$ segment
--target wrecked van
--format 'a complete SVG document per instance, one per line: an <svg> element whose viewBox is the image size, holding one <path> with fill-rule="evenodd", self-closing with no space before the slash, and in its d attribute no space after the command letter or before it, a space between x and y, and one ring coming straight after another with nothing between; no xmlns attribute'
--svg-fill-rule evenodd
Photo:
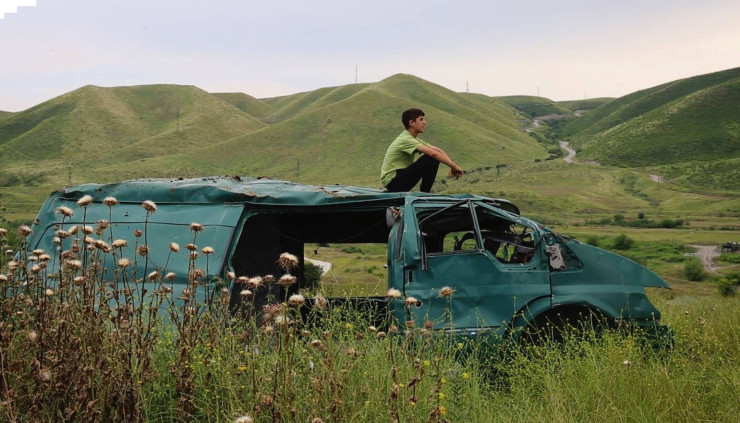
<svg viewBox="0 0 740 423"><path fill-rule="evenodd" d="M646 297L645 287L669 288L668 284L652 271L626 258L561 235L521 215L518 208L509 201L473 195L438 195L423 193L391 193L369 188L346 186L315 186L275 180L232 177L209 178L132 180L118 183L80 185L52 193L41 209L27 242L28 251L43 250L57 256L72 248L74 237L58 238L59 231L106 221L108 242L121 238L128 249L119 249L119 256L136 257L135 246L147 245L147 260L133 260L137 275L142 281L150 271L170 272L173 298L179 298L186 286L192 255L173 253L170 243L210 246L209 253L198 257L195 264L204 274L203 280L222 282L201 284L195 297L207 302L215 290L229 289L231 305L236 308L241 300L239 285L232 276L280 275L281 270L275 259L287 251L298 257L297 283L273 297L281 298L304 287L305 244L354 243L379 243L387 245L387 287L400 291L402 298L371 297L352 301L362 301L397 322L415 321L417 325L433 324L435 328L465 336L518 334L554 322L578 322L596 316L614 326L639 327L658 336L668 331L660 323L660 313ZM104 276L114 280L115 259L103 261ZM95 245L95 232L88 230L84 243ZM451 297L439 296L445 286L455 290ZM192 232L193 221L202 226L202 231ZM415 298L413 305L402 299ZM143 201L154 203L142 208Z"/></svg>

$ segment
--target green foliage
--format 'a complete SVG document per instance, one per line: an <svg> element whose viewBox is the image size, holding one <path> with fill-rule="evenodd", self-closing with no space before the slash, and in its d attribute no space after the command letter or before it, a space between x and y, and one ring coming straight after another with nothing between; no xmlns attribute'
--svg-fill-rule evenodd
<svg viewBox="0 0 740 423"><path fill-rule="evenodd" d="M738 284L737 282L728 278L724 277L717 280L718 290L721 295L727 297L735 295L737 290L736 288Z"/></svg>
<svg viewBox="0 0 740 423"><path fill-rule="evenodd" d="M734 253L724 253L719 256L718 256L716 260L720 262L727 263L740 264L740 254Z"/></svg>
<svg viewBox="0 0 740 423"><path fill-rule="evenodd" d="M613 248L617 250L630 250L634 244L634 240L629 237L625 234L621 234L615 238L613 244Z"/></svg>
<svg viewBox="0 0 740 423"><path fill-rule="evenodd" d="M695 160L710 161L718 159L738 158L740 154L739 132L740 122L735 108L740 98L740 67L725 71L708 74L669 83L634 93L608 103L588 114L571 122L562 129L561 137L572 138L574 147L580 148L580 155L585 158L595 159L601 163L623 166L661 165Z"/></svg>
<svg viewBox="0 0 740 423"><path fill-rule="evenodd" d="M685 261L684 268L684 274L687 279L691 281L702 281L706 274L704 267L702 263L697 257L692 257Z"/></svg>
<svg viewBox="0 0 740 423"><path fill-rule="evenodd" d="M320 285L320 281L323 270L320 266L314 264L309 261L304 261L304 279L305 287L309 289L317 289Z"/></svg>

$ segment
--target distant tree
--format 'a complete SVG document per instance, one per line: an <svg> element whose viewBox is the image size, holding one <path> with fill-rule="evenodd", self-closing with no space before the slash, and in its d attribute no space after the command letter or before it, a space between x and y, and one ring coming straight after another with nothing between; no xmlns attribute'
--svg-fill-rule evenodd
<svg viewBox="0 0 740 423"><path fill-rule="evenodd" d="M638 215L638 219L642 220L643 219L645 218L645 214L642 212L641 211Z"/></svg>
<svg viewBox="0 0 740 423"><path fill-rule="evenodd" d="M692 257L686 261L684 267L684 273L687 279L691 281L700 281L704 279L705 275L704 267L701 261L696 257Z"/></svg>
<svg viewBox="0 0 740 423"><path fill-rule="evenodd" d="M615 214L613 219L615 224L618 225L624 223L624 216L620 214Z"/></svg>
<svg viewBox="0 0 740 423"><path fill-rule="evenodd" d="M617 250L628 250L632 248L634 244L634 240L630 238L625 234L621 234L614 239L613 248Z"/></svg>
<svg viewBox="0 0 740 423"><path fill-rule="evenodd" d="M308 261L305 261L304 266L304 277L305 287L311 289L316 288L320 285L320 280L323 270L320 266L314 264Z"/></svg>

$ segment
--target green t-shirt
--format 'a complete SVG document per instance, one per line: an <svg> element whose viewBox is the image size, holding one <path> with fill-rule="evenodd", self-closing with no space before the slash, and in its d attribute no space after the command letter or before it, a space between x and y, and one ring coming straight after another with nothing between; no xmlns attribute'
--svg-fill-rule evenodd
<svg viewBox="0 0 740 423"><path fill-rule="evenodd" d="M403 169L412 164L415 160L415 155L422 155L415 150L421 145L430 146L426 142L414 137L405 129L390 145L387 150L384 159L381 169L380 180L383 188L395 177L397 169Z"/></svg>

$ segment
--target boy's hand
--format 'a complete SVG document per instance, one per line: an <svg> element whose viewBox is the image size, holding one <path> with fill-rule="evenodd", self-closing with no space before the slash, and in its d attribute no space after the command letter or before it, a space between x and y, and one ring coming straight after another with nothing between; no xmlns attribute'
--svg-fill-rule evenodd
<svg viewBox="0 0 740 423"><path fill-rule="evenodd" d="M464 171L461 167L456 167L452 168L451 166L448 177L457 179L458 178L464 175Z"/></svg>

